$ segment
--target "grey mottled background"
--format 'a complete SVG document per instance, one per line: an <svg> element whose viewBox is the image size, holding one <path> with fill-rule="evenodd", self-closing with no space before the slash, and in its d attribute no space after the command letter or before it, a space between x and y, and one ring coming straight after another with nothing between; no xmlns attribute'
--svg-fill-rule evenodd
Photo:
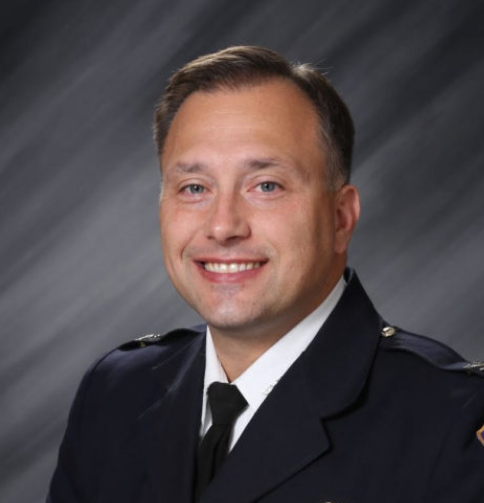
<svg viewBox="0 0 484 503"><path fill-rule="evenodd" d="M313 62L326 69L354 113L358 139L354 180L362 192L363 218L353 242L351 259L381 312L391 321L449 343L469 358L484 358L484 269L482 265L484 245L484 108L481 100L484 87L484 5L481 1L407 0L326 1L180 0L95 1L17 0L0 6L0 355L0 502L31 503L43 501L72 396L84 370L102 352L140 334L162 331L195 320L174 293L163 273L157 227L158 171L150 132L152 107L170 73L192 57L236 43L252 43L270 46L292 59Z"/></svg>

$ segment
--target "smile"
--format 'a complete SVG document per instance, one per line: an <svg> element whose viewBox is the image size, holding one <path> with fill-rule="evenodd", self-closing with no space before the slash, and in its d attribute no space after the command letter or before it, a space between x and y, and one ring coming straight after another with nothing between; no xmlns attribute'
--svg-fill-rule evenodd
<svg viewBox="0 0 484 503"><path fill-rule="evenodd" d="M215 273L226 274L231 274L250 270L259 268L263 264L260 262L234 263L225 263L207 262L202 264L205 270Z"/></svg>

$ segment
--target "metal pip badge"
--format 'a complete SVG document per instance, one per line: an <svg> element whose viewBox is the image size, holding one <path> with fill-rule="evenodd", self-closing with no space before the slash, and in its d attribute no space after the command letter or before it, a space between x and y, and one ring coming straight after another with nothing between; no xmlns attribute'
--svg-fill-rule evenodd
<svg viewBox="0 0 484 503"><path fill-rule="evenodd" d="M482 444L484 445L484 424L476 433L477 437Z"/></svg>

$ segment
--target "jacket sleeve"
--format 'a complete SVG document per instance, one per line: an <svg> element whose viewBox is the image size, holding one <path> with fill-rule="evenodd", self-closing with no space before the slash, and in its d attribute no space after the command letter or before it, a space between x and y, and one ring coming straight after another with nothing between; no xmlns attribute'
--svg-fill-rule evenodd
<svg viewBox="0 0 484 503"><path fill-rule="evenodd" d="M82 435L83 418L88 391L92 376L99 361L87 371L82 380L70 411L66 430L59 452L57 465L52 478L47 499L47 503L88 503L83 495L83 488L81 471L83 451L81 443Z"/></svg>
<svg viewBox="0 0 484 503"><path fill-rule="evenodd" d="M471 396L461 400L461 405L455 409L448 424L447 433L442 440L441 450L438 454L433 472L429 476L429 481L426 495L421 502L458 503L484 503L484 441L478 433L484 424L484 381L479 379L479 387Z"/></svg>

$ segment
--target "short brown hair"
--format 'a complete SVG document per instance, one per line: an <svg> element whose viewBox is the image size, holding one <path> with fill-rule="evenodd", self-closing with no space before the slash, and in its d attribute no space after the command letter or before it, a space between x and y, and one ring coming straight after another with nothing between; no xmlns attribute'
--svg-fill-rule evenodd
<svg viewBox="0 0 484 503"><path fill-rule="evenodd" d="M188 96L197 91L209 92L221 89L238 89L263 83L272 79L282 78L294 83L302 90L312 103L318 116L321 127L323 142L329 161L329 179L332 186L348 183L350 178L354 133L354 125L348 108L326 77L309 64L292 64L273 50L255 46L234 46L215 53L199 57L185 65L172 76L161 99L156 107L154 123L154 137L158 153L162 153L168 131L177 112Z"/></svg>

